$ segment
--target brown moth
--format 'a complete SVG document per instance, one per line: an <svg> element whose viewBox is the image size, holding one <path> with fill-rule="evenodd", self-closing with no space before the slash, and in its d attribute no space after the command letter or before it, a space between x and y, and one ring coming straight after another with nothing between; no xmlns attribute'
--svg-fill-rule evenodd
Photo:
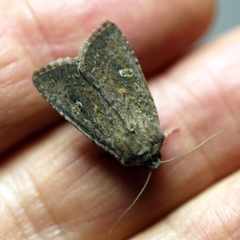
<svg viewBox="0 0 240 240"><path fill-rule="evenodd" d="M156 169L161 163L159 151L164 140L165 136L160 126L156 109L145 79L138 61L126 39L116 25L110 22L105 22L87 39L81 48L77 57L60 59L45 66L34 73L33 78L34 85L47 101L63 116L79 130L93 141L118 159L124 165L144 165L151 169Z"/></svg>

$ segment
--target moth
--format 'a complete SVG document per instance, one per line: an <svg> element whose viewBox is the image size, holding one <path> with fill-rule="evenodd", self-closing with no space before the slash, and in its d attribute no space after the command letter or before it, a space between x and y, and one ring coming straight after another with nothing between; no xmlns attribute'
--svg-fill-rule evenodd
<svg viewBox="0 0 240 240"><path fill-rule="evenodd" d="M97 30L93 32L80 49L78 56L74 58L64 58L51 63L34 72L33 77L33 83L46 100L67 120L85 135L98 145L117 158L122 164L127 166L136 165L143 165L151 169L156 169L160 165L161 159L159 151L163 143L165 136L160 126L156 108L140 66L136 57L129 44L122 33L115 24L108 21L100 26Z"/></svg>

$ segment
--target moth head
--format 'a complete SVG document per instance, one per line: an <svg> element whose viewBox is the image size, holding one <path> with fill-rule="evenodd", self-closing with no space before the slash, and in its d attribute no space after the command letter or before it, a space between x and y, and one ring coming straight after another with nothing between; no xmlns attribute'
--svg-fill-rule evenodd
<svg viewBox="0 0 240 240"><path fill-rule="evenodd" d="M146 162L145 166L149 169L154 170L155 170L160 166L161 162L161 155L159 151L157 154L153 156L149 162Z"/></svg>

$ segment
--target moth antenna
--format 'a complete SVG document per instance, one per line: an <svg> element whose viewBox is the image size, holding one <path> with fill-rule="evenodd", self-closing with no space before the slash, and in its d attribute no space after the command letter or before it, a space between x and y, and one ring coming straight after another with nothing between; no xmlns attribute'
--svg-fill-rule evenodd
<svg viewBox="0 0 240 240"><path fill-rule="evenodd" d="M152 174L152 171L149 172L151 173L149 173L145 183L143 187L135 199L132 203L124 212L119 218L113 226L109 232L109 234L114 230L117 225L121 220L127 213L132 207L140 197L147 185L149 181Z"/></svg>
<svg viewBox="0 0 240 240"><path fill-rule="evenodd" d="M218 135L224 131L225 130L222 130L212 135L206 139L198 145L192 149L181 155L174 158L169 159L167 160L161 161L161 163L165 163L168 162L173 161L180 158L185 156L194 151L203 145L210 140Z"/></svg>
<svg viewBox="0 0 240 240"><path fill-rule="evenodd" d="M169 129L166 133L165 131L164 134L165 138L166 138L173 134L174 133L179 131L179 128L175 128L170 130Z"/></svg>

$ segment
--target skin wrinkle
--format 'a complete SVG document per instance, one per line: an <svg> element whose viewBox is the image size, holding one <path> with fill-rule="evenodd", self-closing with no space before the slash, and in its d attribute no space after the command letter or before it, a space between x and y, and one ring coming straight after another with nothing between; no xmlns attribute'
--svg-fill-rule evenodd
<svg viewBox="0 0 240 240"><path fill-rule="evenodd" d="M68 149L66 148L70 147L68 146L73 144L69 143L66 146L66 144L64 145L60 145L64 148L59 150L61 151L64 149ZM84 176L89 174L89 171L83 171ZM67 196L64 192L63 197L61 197L61 201L64 201L64 196ZM96 168L91 167L89 167L89 169L91 172ZM66 171L67 173L67 170L65 166L64 169L64 174L67 174ZM56 175L56 173L60 173L61 170L60 169L56 172L54 172L54 175ZM69 189L66 189L65 192L73 192ZM58 152L56 155L51 157L52 158L57 158ZM74 188L74 187L71 181L71 188L75 189ZM83 176L81 173L81 182L83 177ZM50 151L50 152L52 151L44 149L48 152ZM98 186L99 185L102 183L98 182ZM91 191L87 193L87 194L91 194L89 193L93 191ZM66 126L67 129L70 126ZM73 161L70 163L74 163L74 159ZM97 202L94 202L94 204L97 204ZM56 176L55 178L57 179L58 177ZM84 196L85 196L86 199L86 193ZM95 187L96 189L99 187ZM68 167L70 167L69 164ZM96 167L98 167L97 164ZM92 208L95 209L95 207ZM31 168L30 171L31 173ZM59 145L58 143L57 145ZM70 222L69 223L70 225Z"/></svg>
<svg viewBox="0 0 240 240"><path fill-rule="evenodd" d="M238 228L239 230L239 213L235 211L234 210L227 201L228 196L226 193L227 197L227 198L220 198L220 203L221 203L227 207L225 208L228 208L233 214L236 219L236 221L235 228L228 231L227 224L226 224L225 225L223 220L221 220L221 217L218 213L218 209L216 209L216 214L217 214L220 221L221 221L226 233L227 233L226 236L230 236L234 234L234 231L235 233ZM225 220L226 223L227 223L233 219L235 219L231 217L233 216L231 214L228 219ZM220 206L222 205L220 204L219 204ZM230 202L231 200L232 200L231 198ZM234 221L235 223L235 220Z"/></svg>
<svg viewBox="0 0 240 240"><path fill-rule="evenodd" d="M213 202L210 200L212 199L211 195L207 197L207 205L206 202L200 195L204 204L204 208L198 210L198 204L193 210L192 208L194 203L192 200L192 207L186 212L184 209L180 210L180 215L184 216L190 214L189 218L185 222L183 226L182 233L184 233L184 229L186 230L185 232L188 233L189 238L186 238L186 234L184 239L191 239L197 228L199 233L203 234L205 236L199 235L194 235L200 239L205 239L209 236L212 229L222 229L221 226L225 226L224 222L230 222L233 218L229 215L229 220L227 219L223 222L221 217L218 217L220 213L218 209L223 209L225 213L225 211L223 208L219 208L219 206L222 206L222 201L228 207L230 202L236 198L236 197L228 194L228 192L234 193L234 196L236 191L231 191L231 187L229 188L229 184L226 184L223 191L224 195L220 194L221 198L217 199ZM226 234L225 235L224 231L219 232L218 230L217 234L219 234L218 238L215 234L213 239L224 239L228 236L233 236L225 230ZM218 223L214 220L206 221L206 218L211 218L215 216L219 218L219 223L223 224L217 228L213 227L215 223ZM171 214L167 219L164 219L164 222L174 223L174 226L176 225L176 221L174 222L174 212L172 216ZM206 222L214 224L212 225L207 224L207 228L204 228ZM166 229L164 225L159 228L162 229L162 228ZM217 214L213 215L211 211L214 210L213 212ZM167 229L167 232L171 232L172 231ZM156 230L159 229L156 224ZM234 181L230 185L234 185ZM238 227L238 223L236 223L236 227ZM193 232L189 232L192 228ZM238 204L235 200L235 204ZM220 187L222 185L218 184ZM207 190L209 193L211 191ZM236 213L236 218L238 215ZM170 235L167 234L166 237ZM229 197L230 201L228 201ZM237 222L239 222L238 220L237 218ZM235 232L234 230L231 232ZM227 196L227 198L224 197ZM181 222L181 216L180 219ZM184 234L181 235L184 236ZM179 240L179 234L178 237ZM174 231L177 232L179 231Z"/></svg>
<svg viewBox="0 0 240 240"><path fill-rule="evenodd" d="M51 226L57 226L57 228L60 232L59 236L60 235L65 235L61 228L61 226L57 224L58 222L57 218L53 212L48 204L48 198L42 194L41 195L41 191L38 187L38 184L35 182L34 177L34 176L31 171L26 171L26 172L30 178L32 183L33 188L34 187L36 194L37 192L36 198L38 202L41 202L41 208L44 209L44 216L47 216L48 222L52 222ZM35 229L35 232L40 234L41 235L42 230L47 228L45 226L43 229L38 227L33 225ZM32 217L30 222L34 223L35 222ZM49 218L51 215L51 219ZM30 215L32 214L31 212ZM28 215L29 217L29 214Z"/></svg>
<svg viewBox="0 0 240 240"><path fill-rule="evenodd" d="M10 219L14 220L14 221L18 227L16 228L17 230L15 231L19 234L17 235L21 234L21 236L24 235L26 239L29 234L29 233L26 232L26 229L24 229L22 221L23 217L22 216L22 212L24 208L19 206L20 204L22 207L21 201L17 201L19 198L14 198L15 202L15 206L16 204L16 200L19 210L20 211L16 211L10 207L8 208L11 213L13 217ZM26 218L28 220L28 216L26 215L24 215L24 222L26 222ZM29 224L31 224L31 221L28 221L28 223ZM4 198L4 195L1 196ZM12 191L12 195L14 194ZM13 178L10 179L14 180ZM6 198L4 199L8 200ZM9 201L5 201L7 202ZM20 215L20 219L19 217ZM20 229L20 233L19 231ZM16 184L15 185L16 187Z"/></svg>
<svg viewBox="0 0 240 240"><path fill-rule="evenodd" d="M12 211L11 207L9 206L11 205L5 204L4 206L5 210L4 208L5 214L7 211L8 209L8 213L9 211L12 217L11 218L12 222L11 220L11 225L14 225L14 231L12 229L11 232L6 230L9 230L5 228L7 227L7 223L4 225L3 223L3 229L5 229L5 232L4 232L0 232L0 237L1 235L1 233L3 233L3 236L6 237L10 237L10 236L15 234L16 231L17 233L19 228L16 226L20 226L19 223L19 222L16 217L17 216L16 211ZM6 200L5 195L0 196L2 197L2 203L4 200L5 197L5 199ZM1 186L0 185L1 189L2 190L6 190ZM10 201L6 201L5 200L6 204L8 202ZM9 229L10 230L10 226ZM7 210L6 209L7 207ZM14 221L14 224L13 223Z"/></svg>
<svg viewBox="0 0 240 240"><path fill-rule="evenodd" d="M71 180L71 184L68 188L64 190L65 194L64 194L63 193L62 200L69 197L70 196L66 195L67 192L72 192L74 193L76 191L82 192L82 189L84 193L84 199L88 199L92 194L92 192L95 193L95 191L101 184L101 182L97 181L96 186L94 186L94 188L86 188L85 186L87 183L88 182L83 179L87 178L86 179L90 178L87 176L92 175L92 172L95 171L95 166L94 168L90 168L82 173L80 179L78 178L77 177L73 183ZM64 171L64 175L67 175L68 169L65 168ZM88 189L87 193L85 190L87 189ZM68 165L68 167L69 167L71 168L72 167ZM91 200L91 197L90 198Z"/></svg>
<svg viewBox="0 0 240 240"><path fill-rule="evenodd" d="M222 232L226 234L223 235L230 236L231 236L230 231L231 233L230 229L228 232L227 228L227 224L225 224L225 219L222 219L220 213L219 215L217 205L214 205L213 207L215 211L215 216L216 216L218 220L221 225L218 229L222 229ZM222 205L221 203L221 205L219 203L219 206L221 206L221 210L222 208L223 210ZM220 202L223 203L223 201ZM226 203L225 205L227 206Z"/></svg>
<svg viewBox="0 0 240 240"><path fill-rule="evenodd" d="M219 97L219 102L220 102L224 103L224 99L220 98ZM197 96L199 95L195 94L194 94L194 100L196 97ZM203 152L204 150L205 149L200 149L198 150ZM200 101L198 100L199 101L194 101L197 103ZM190 136L191 136L191 134L187 134ZM201 102L198 104L201 105ZM190 141L193 142L193 139ZM209 164L210 164L209 160L208 163ZM225 109L227 110L226 106ZM217 87L220 88L220 87L221 86ZM215 91L217 91L216 88ZM218 176L217 180L219 178ZM207 71L210 72L212 71ZM183 101L178 101L181 102ZM176 115L178 115L177 113ZM227 116L229 116L228 114ZM209 70L210 70L210 69L209 68ZM193 92L192 91L192 93L193 93ZM200 98L200 97L199 96L199 98ZM214 97L213 96L213 98L214 98ZM220 99L221 99L221 100L220 101ZM206 102L206 104L207 104L207 103ZM184 117L184 116L183 115L183 117ZM186 117L186 119L187 119L187 118ZM185 121L186 121L186 120L185 119ZM183 120L183 122L184 122L184 121ZM191 122L191 121L190 120L190 122ZM190 123L189 122L189 124L190 124ZM186 130L187 132L187 129ZM196 144L196 143L195 142L195 144ZM205 155L205 154L204 153L204 155ZM214 174L213 173L213 175L214 175Z"/></svg>
<svg viewBox="0 0 240 240"><path fill-rule="evenodd" d="M32 15L31 20L34 20L35 22L36 23L31 25L35 25L35 28L39 30L36 31L36 33L38 33L37 39L38 37L38 40L41 36L41 42L44 43L44 49L47 45L47 50L45 49L45 52L47 52L51 59L54 59L54 55L52 51L53 48L52 47L49 43L48 39L46 35L43 27L40 23L38 16L31 6L31 5L28 0L25 0L26 9L30 10L28 12ZM37 58L35 64L34 62L35 58L32 57L31 61L33 66L38 66L37 61L38 63ZM28 53L30 51L24 50ZM26 54L30 56L32 55L30 54ZM24 47L24 44L23 45Z"/></svg>
<svg viewBox="0 0 240 240"><path fill-rule="evenodd" d="M210 209L211 217L212 221L209 221L208 231L206 232L212 232L212 229L222 229L224 227L223 221L218 217L218 215L219 217L218 212L216 208L217 204L215 202L213 206L213 204L210 204ZM220 235L223 235L218 231L217 233ZM215 226L218 225L218 227L216 228L213 227ZM208 211L207 216L209 216L209 212ZM222 232L223 232L222 230L220 231Z"/></svg>
<svg viewBox="0 0 240 240"><path fill-rule="evenodd" d="M227 96L229 93L228 89L232 88L232 87L228 85L226 86L220 85L214 85L214 92L218 92L221 93L221 96L218 97L218 106L222 106L221 109L221 111L225 111L224 115L227 116L232 116L234 112L233 109L234 108L230 106L233 105L226 101L228 98ZM210 77L211 75L213 79L218 78L220 77L216 76L213 76L216 74L209 68L207 72L207 73ZM221 82L225 85L224 83L225 81ZM227 87L227 90L226 88Z"/></svg>
<svg viewBox="0 0 240 240"><path fill-rule="evenodd" d="M23 210L26 214L24 215L29 219L27 220L29 221L24 221L23 226L21 223L20 225L20 229L22 229L22 230L26 236L29 235L30 232L37 232L37 229L34 223L34 221L30 214L29 213L28 208L25 204L23 205L22 203L24 198L25 197L21 198L19 202L20 202L21 205ZM25 173L27 174L23 174L29 176L27 177L28 185L31 185L31 189L32 189L31 193L35 192L35 199L39 197L40 197L39 192L37 190L35 185L33 181L30 182L33 184L30 184L29 180L32 180L31 178L29 179L29 177L32 177L26 172ZM18 191L23 193L19 187L18 190ZM30 224L31 226L31 231L29 228ZM28 222L28 225L25 224ZM23 227L25 225L27 226L25 227ZM28 228L29 230L29 231L27 230ZM25 176L24 178L26 178Z"/></svg>
<svg viewBox="0 0 240 240"><path fill-rule="evenodd" d="M188 226L184 227L188 230L186 230L187 233L189 229L197 229L202 226L198 224L200 223L198 222L202 222L202 223L206 222L206 218L212 217L213 216L212 212L216 213L215 214L214 216L218 217L219 221L220 224L221 222L221 226L219 226L216 228L214 223L217 223L217 221L208 221L209 223L213 223L213 225L208 227L207 229L199 229L199 232L206 233L205 238L204 237L200 239L206 239L206 238L212 230L213 229L223 229L222 226L223 228L226 224L223 223L225 222L229 222L229 220L228 219L222 220L222 218L218 216L220 215L219 209L221 209L225 212L226 211L222 209L224 208L219 208L220 205L221 207L223 202L225 204L223 205L229 206L229 202L225 202L227 201L224 197L226 196L232 200L233 199L232 195L228 195L227 192L219 199L217 199L213 202L209 202L209 205L206 206L203 211L200 212L203 219L199 221L199 217L195 217L196 214L194 212L192 216L190 216L190 222L192 223L196 222L197 223L196 228L189 228ZM223 232L219 234L221 234L221 237L224 232L224 236L231 236L230 232L228 231L220 231ZM228 191L229 187L227 185L225 189ZM230 215L230 221L233 219ZM188 236L191 236L191 232L189 233L190 235ZM235 225L238 226L238 224ZM234 232L234 231L235 230L231 231ZM192 222L191 220L192 218Z"/></svg>
<svg viewBox="0 0 240 240"><path fill-rule="evenodd" d="M27 74L27 70L24 70L26 65L28 66L29 65L24 63L22 68L18 67L24 61L26 61L27 60L17 61L17 55L19 55L24 50L21 48L17 48L18 50L13 54L8 55L12 57L11 61L8 60L8 64L10 62L12 62L12 64L15 62L16 69L20 69L19 70L21 74L21 71L26 71L22 74L20 75L20 79L16 82L23 84L21 83L27 82L29 85L29 75L26 79L25 76ZM9 118L3 118L2 122L1 120L1 125L5 128L11 125L11 118L14 122L15 120L20 118L15 118L14 116L9 116ZM20 124L26 121L28 119L21 119L21 117L18 123L17 121L15 124ZM19 110L14 112L16 115L20 112L22 111L21 107ZM11 76L9 76L9 80L10 80L14 81L12 80L16 79ZM27 94L23 96L25 97L23 98L28 98L28 96L32 96ZM14 101L10 102L9 101L9 105L15 103ZM3 148L4 146L9 144L5 142L4 144L3 142ZM19 101L16 101L16 106L19 104ZM5 106L3 107L9 109L10 109L9 107ZM12 134L9 134L9 140ZM26 102L23 102L23 104L24 106ZM4 119L6 119L6 121L4 124ZM11 86L10 90L13 89ZM5 133L7 130L8 129L5 129ZM14 71L9 71L10 73ZM17 135L15 134L13 137L14 137ZM26 106L23 108L26 109ZM24 88L20 88L20 89L24 89ZM14 57L16 58L13 59L13 57ZM24 80L25 78L26 80L26 81ZM25 88L25 89L29 89L27 88ZM18 90L17 90L18 92L20 91ZM11 131L11 130L12 129L8 130ZM26 59L25 57L24 59ZM14 109L13 107L12 109ZM21 27L20 28L21 30ZM10 87L10 84L9 85ZM6 98L6 95L5 96Z"/></svg>
<svg viewBox="0 0 240 240"><path fill-rule="evenodd" d="M207 239L205 238L209 235L206 233L206 229L202 229L202 227L200 230L199 227L198 221L197 223L195 220L195 218L192 222L191 219L188 219L187 224L184 228L185 228L185 231L183 233L183 237L185 233L185 236L189 236L190 237L192 231L188 231L191 229L199 229L200 233L201 231L201 235L197 235L196 238L200 240L203 239ZM205 212L207 212L207 209L204 210L206 211L202 212L201 211L201 215L200 217L199 215L199 221L201 221L201 217L202 216L203 218L204 216L204 212ZM193 231L193 235L194 233L196 231ZM190 228L189 226L190 223ZM190 238L186 238L189 239L190 239Z"/></svg>
<svg viewBox="0 0 240 240"><path fill-rule="evenodd" d="M0 55L1 56L0 60L1 68L1 76L5 80L0 82L1 86L1 91L3 92L5 86L8 86L14 82L14 80L11 74L12 74L12 71L18 66L18 62L20 62L20 60L18 60L17 55L16 53L18 53L22 50L18 50L15 54L8 54L12 51L10 47L9 48L9 43L4 43L6 42L1 40L3 39L0 39L0 43L2 43L6 46L3 51ZM5 37L6 39L5 35L3 38ZM15 44L14 42L13 44Z"/></svg>
<svg viewBox="0 0 240 240"><path fill-rule="evenodd" d="M27 171L25 172L29 174L28 175L29 177L32 177L31 179L33 180L30 182L35 183L33 179L33 176L34 175L31 176L31 172L32 172L30 168L30 170L26 169ZM38 193L37 198L40 196L40 192L42 192L36 189L38 189L36 184L34 184L35 188L33 188L37 191L34 191ZM47 201L43 201L41 198L41 202L43 203ZM49 215L51 214L46 214ZM46 207L45 209L47 209ZM29 222L31 222L30 220Z"/></svg>
<svg viewBox="0 0 240 240"><path fill-rule="evenodd" d="M89 173L90 175L92 174L91 172L96 170L97 166L98 165L92 166L92 163L91 166L88 167L83 170L81 170L80 174L80 178L76 178L73 183L71 180L71 185L67 186L65 191L70 192L72 192L71 189L74 190L72 189L78 188L79 192L81 190L82 186L81 187L82 184L79 186L79 182L85 183L84 182L85 177L87 180ZM80 168L82 160L83 162L84 160L84 155L81 160L77 158L71 160L71 162L67 165L61 166L61 169L58 169L54 174L56 175L60 174L66 175L66 179L68 175L68 171L69 169L71 173L75 168L72 166L76 166L78 168ZM100 183L98 183L97 186L95 186L93 190L98 187ZM66 195L66 193L63 193L63 200ZM67 144L64 148L65 149L69 148L68 147ZM56 156L57 160L58 158L58 153ZM59 178L60 177L56 176L55 179ZM71 178L72 180L72 176L71 174ZM62 151L62 149L59 150ZM78 187L76 187L77 185Z"/></svg>

